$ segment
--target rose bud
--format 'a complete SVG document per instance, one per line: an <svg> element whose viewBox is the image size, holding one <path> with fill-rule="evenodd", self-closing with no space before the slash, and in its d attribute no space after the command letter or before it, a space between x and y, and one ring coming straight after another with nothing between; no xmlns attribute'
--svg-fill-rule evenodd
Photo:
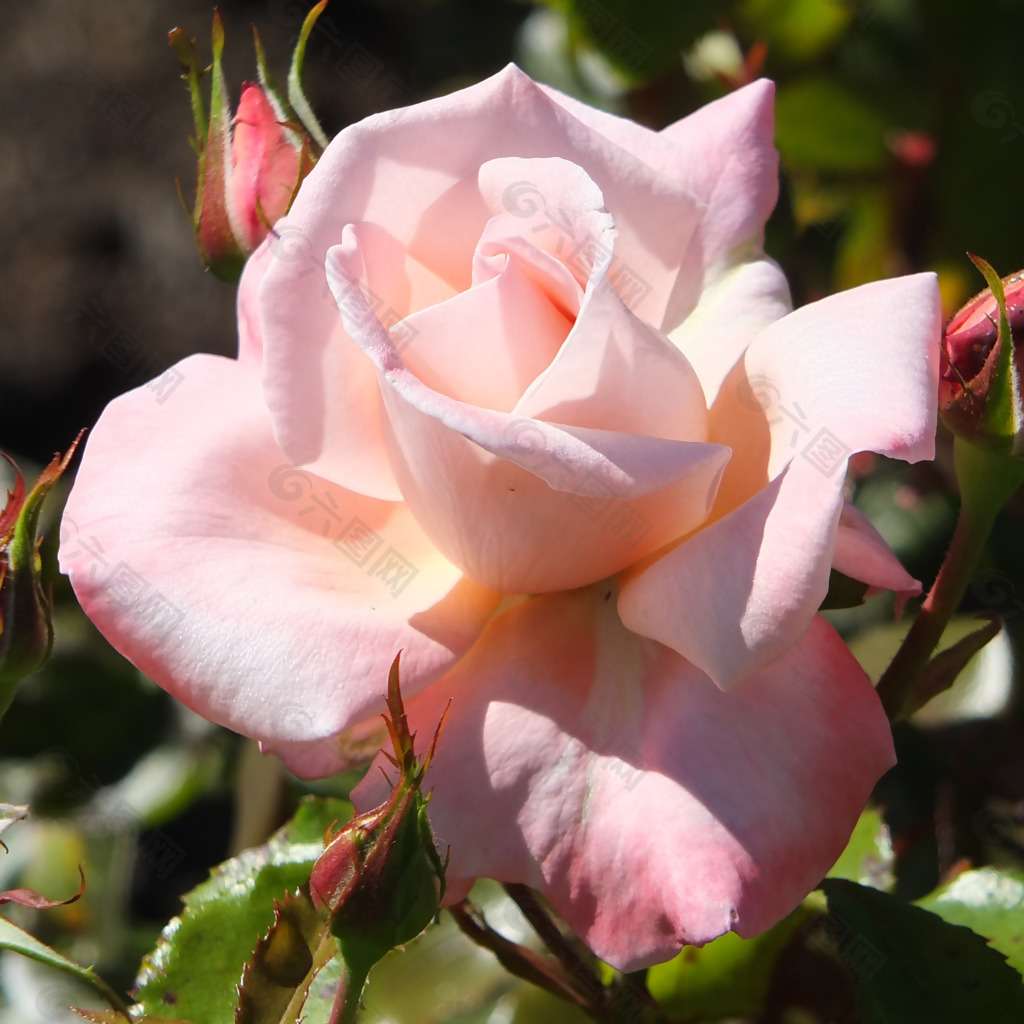
<svg viewBox="0 0 1024 1024"><path fill-rule="evenodd" d="M271 83L258 35L255 41L260 84L245 83L235 117L231 119L226 82L222 70L224 31L219 12L214 13L210 103L208 115L199 88L206 71L200 67L195 44L180 28L169 33L169 41L187 73L196 127L195 147L199 155L197 194L192 219L198 247L204 264L224 280L237 281L246 259L270 232L274 222L287 213L300 184L311 169L327 141L301 91L301 67L308 35L326 3L319 3L310 11L294 51L287 101Z"/></svg>
<svg viewBox="0 0 1024 1024"><path fill-rule="evenodd" d="M231 171L228 183L229 213L233 215L233 227L246 252L252 252L266 236L270 225L286 213L297 186L303 176L300 172L301 147L295 146L295 133L281 124L264 92L253 83L245 83L235 118L231 149Z"/></svg>
<svg viewBox="0 0 1024 1024"><path fill-rule="evenodd" d="M413 939L435 918L445 887L445 869L438 855L426 813L427 799L421 792L422 778L433 756L438 735L422 763L415 758L398 686L398 658L390 672L388 704L392 718L385 717L396 755L388 758L401 772L387 802L353 819L332 838L328 837L326 849L314 866L309 884L314 903L328 912L331 931L337 939L350 974L366 971L392 948Z"/></svg>
<svg viewBox="0 0 1024 1024"><path fill-rule="evenodd" d="M1024 337L1024 270L999 280L987 262L973 258L991 285L973 298L957 312L946 327L941 352L939 399L942 419L952 432L977 445L992 451L1020 456L1024 448L1021 430L1024 412L1020 381L1022 367L1021 342ZM1005 314L1005 326L1000 327Z"/></svg>
<svg viewBox="0 0 1024 1024"><path fill-rule="evenodd" d="M64 471L78 444L76 437L65 456L55 455L26 497L23 477L11 459L4 455L14 468L16 475L14 490L8 492L5 504L0 511L0 717L4 714L13 698L18 681L43 665L49 656L53 639L50 593L43 583L37 536L38 523L43 501Z"/></svg>

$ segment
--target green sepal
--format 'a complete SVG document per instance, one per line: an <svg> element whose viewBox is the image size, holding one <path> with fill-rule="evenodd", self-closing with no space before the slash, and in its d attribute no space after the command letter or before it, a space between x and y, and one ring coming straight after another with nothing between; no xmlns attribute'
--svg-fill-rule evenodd
<svg viewBox="0 0 1024 1024"><path fill-rule="evenodd" d="M201 152L195 216L199 244L209 269L221 279L231 282L238 281L246 257L239 243L229 200L228 191L231 163L231 115L227 86L222 67L224 31L219 11L215 11L212 32L213 56L208 133Z"/></svg>
<svg viewBox="0 0 1024 1024"><path fill-rule="evenodd" d="M45 500L72 458L81 437L81 432L63 457L57 454L39 476L31 491L24 497L24 482L16 466L17 482L0 517L0 718L12 702L19 681L42 666L49 658L53 641L50 594L44 582L37 534L40 514Z"/></svg>
<svg viewBox="0 0 1024 1024"><path fill-rule="evenodd" d="M272 107L279 122L287 122L293 120L296 116L285 96L281 91L272 77L267 64L265 51L256 26L253 25L254 48L256 56L257 70L259 82Z"/></svg>
<svg viewBox="0 0 1024 1024"><path fill-rule="evenodd" d="M206 139L209 127L208 117L202 95L202 81L207 71L200 64L195 40L189 38L183 30L175 28L168 35L168 42L184 68L190 96L195 128L195 144L198 152L202 140Z"/></svg>
<svg viewBox="0 0 1024 1024"><path fill-rule="evenodd" d="M327 5L327 0L320 0L308 13L303 23L293 54L288 76L288 100L303 125L322 150L328 146L328 139L306 98L302 84L302 76L306 47L316 22Z"/></svg>
<svg viewBox="0 0 1024 1024"><path fill-rule="evenodd" d="M985 447L1009 454L1017 454L1017 440L1022 431L1022 418L1020 381L1017 376L1012 333L1008 318L1004 285L994 268L983 258L967 253L970 259L982 274L996 301L999 312L995 350L996 358L987 382L987 394L983 409Z"/></svg>

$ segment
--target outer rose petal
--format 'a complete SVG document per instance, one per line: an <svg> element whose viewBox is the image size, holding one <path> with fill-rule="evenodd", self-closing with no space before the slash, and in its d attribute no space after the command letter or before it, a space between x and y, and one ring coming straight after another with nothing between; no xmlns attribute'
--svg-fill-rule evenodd
<svg viewBox="0 0 1024 1024"><path fill-rule="evenodd" d="M777 405L766 411L771 422L772 448L769 476L775 476L794 454L794 420L783 412L797 403L810 431L808 442L824 427L850 452L868 450L910 462L934 458L941 306L935 274L923 273L876 282L838 293L801 308L766 328L750 345L744 362L749 377L770 384L777 392Z"/></svg>
<svg viewBox="0 0 1024 1024"><path fill-rule="evenodd" d="M907 573L884 539L866 517L852 504L845 502L840 516L833 559L833 568L856 580L869 584L871 591L890 590L897 594L897 611L901 611L907 598L919 596L923 586Z"/></svg>
<svg viewBox="0 0 1024 1024"><path fill-rule="evenodd" d="M537 886L597 955L622 970L633 970L669 958L685 943L703 943L732 928L747 937L770 926L794 908L840 854L875 781L894 761L890 730L870 683L835 632L819 617L799 644L777 663L726 694L669 649L629 633L620 624L604 587L532 599L492 621L470 653L455 669L408 704L411 726L422 736L431 735L450 696L453 704L427 779L430 818L441 849L450 848L448 900L458 900L477 876ZM387 788L373 768L353 795L361 811L381 801Z"/></svg>
<svg viewBox="0 0 1024 1024"><path fill-rule="evenodd" d="M665 644L702 669L724 689L765 666L799 641L826 595L841 501L842 476L825 477L807 461L795 460L782 475L730 514L699 531L651 564L627 575L619 600L619 611L627 628Z"/></svg>
<svg viewBox="0 0 1024 1024"><path fill-rule="evenodd" d="M677 283L676 293L661 325L666 331L675 328L692 309L703 285L724 268L759 251L763 238L763 229L778 197L777 154L774 148L773 82L761 79L709 104L657 134L629 120L599 111L546 86L544 90L582 122L675 181L708 205Z"/></svg>
<svg viewBox="0 0 1024 1024"><path fill-rule="evenodd" d="M760 252L765 224L778 199L778 155L774 147L774 83L763 78L701 108L667 128L660 134L676 146L680 156L679 179L708 206L697 234L705 277L735 262L740 253Z"/></svg>
<svg viewBox="0 0 1024 1024"><path fill-rule="evenodd" d="M842 504L842 479L846 457L854 451L870 450L913 461L933 454L936 407L939 298L933 275L925 274L867 285L806 306L762 330L721 387L711 415L711 438L733 449L711 518L718 520L634 576L623 589L619 610L629 628L671 646L725 687L767 663L803 633L826 592ZM899 590L909 592L914 584L904 574ZM841 562L850 538L844 537Z"/></svg>
<svg viewBox="0 0 1024 1024"><path fill-rule="evenodd" d="M346 339L337 311L326 292L324 259L347 225L370 221L402 243L413 257L459 291L470 286L473 250L489 215L477 189L477 174L484 162L503 157L562 157L583 167L601 190L620 231L621 259L651 287L642 313L656 323L670 291L701 206L682 186L581 124L520 71L511 66L489 80L449 96L366 119L340 133L305 180L286 220L277 226L282 238L302 245L278 248L295 259L281 259L271 267L260 297L266 357L265 388L279 443L291 458L351 488L380 497L399 496L388 466L378 398L366 360ZM390 296L379 296L384 306L396 305ZM438 146L439 127L443 126L445 145Z"/></svg>
<svg viewBox="0 0 1024 1024"><path fill-rule="evenodd" d="M449 667L473 641L500 597L466 580L435 551L404 506L365 498L291 468L273 441L256 370L218 357L196 355L178 364L183 380L164 405L142 388L111 402L92 432L65 512L61 561L86 612L116 647L159 684L208 719L272 743L314 739L336 734L376 713L391 659L403 649L403 683L412 693Z"/></svg>
<svg viewBox="0 0 1024 1024"><path fill-rule="evenodd" d="M258 305L260 288L267 271L274 257L274 251L269 244L264 244L255 251L245 264L239 284L236 302L239 328L239 361L246 364L262 365L263 344Z"/></svg>

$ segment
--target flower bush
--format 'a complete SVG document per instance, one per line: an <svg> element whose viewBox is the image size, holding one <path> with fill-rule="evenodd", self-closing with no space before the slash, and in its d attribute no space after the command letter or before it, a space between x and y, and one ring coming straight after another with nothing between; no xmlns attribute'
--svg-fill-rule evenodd
<svg viewBox="0 0 1024 1024"><path fill-rule="evenodd" d="M241 277L238 360L197 354L177 365L175 390L140 388L112 402L91 435L66 513L62 563L84 608L114 645L151 677L204 716L259 740L302 776L324 775L374 756L389 666L399 649L410 723L429 736L450 699L451 712L426 781L432 830L449 856L446 900L458 900L481 875L537 887L601 957L624 970L642 967L730 930L754 935L791 910L837 858L876 780L894 761L889 727L868 678L818 611L833 570L905 596L920 591L875 531L842 496L846 458L863 450L911 461L932 457L940 313L937 287L929 274L870 284L792 311L784 275L762 250L764 224L778 196L770 82L755 82L658 133L582 105L509 68L480 85L350 126L331 143ZM354 792L359 811L382 801L387 785L375 769Z"/></svg>

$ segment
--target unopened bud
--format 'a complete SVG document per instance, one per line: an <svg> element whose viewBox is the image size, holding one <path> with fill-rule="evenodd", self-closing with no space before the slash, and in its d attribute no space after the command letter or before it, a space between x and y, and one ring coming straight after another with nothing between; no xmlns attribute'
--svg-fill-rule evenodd
<svg viewBox="0 0 1024 1024"><path fill-rule="evenodd" d="M4 507L0 511L0 716L4 713L12 700L18 681L43 665L49 656L53 639L50 593L43 585L37 535L40 514L44 500L65 469L77 446L81 433L64 456L57 455L43 471L27 496L23 477L15 465L16 479L14 489L8 493Z"/></svg>
<svg viewBox="0 0 1024 1024"><path fill-rule="evenodd" d="M260 84L245 83L235 117L231 115L222 64L224 29L219 13L215 12L213 27L213 65L208 71L201 67L195 43L179 28L169 33L169 42L185 70L191 96L196 133L194 145L198 154L198 180L195 203L191 218L203 263L219 277L236 282L247 257L259 246L277 220L287 212L302 181L312 168L327 141L301 90L301 66L308 37L327 0L322 0L308 14L294 52L287 99L272 83L258 35L255 41ZM202 96L202 81L210 75L209 111Z"/></svg>
<svg viewBox="0 0 1024 1024"><path fill-rule="evenodd" d="M328 836L327 847L315 865L309 882L314 904L328 912L329 924L347 964L358 971L367 970L391 949L416 937L434 919L444 892L444 868L437 851L427 816L427 799L420 786L435 749L437 734L426 758L420 762L415 758L398 687L398 658L390 671L388 705L392 717L386 719L396 755L391 760L400 773L387 802L353 819L333 837Z"/></svg>
<svg viewBox="0 0 1024 1024"><path fill-rule="evenodd" d="M997 453L1024 457L1024 392L1021 387L1024 363L1024 270L1000 279L985 261L972 257L990 285L957 312L946 327L942 344L939 393L939 406L943 421L953 433L978 446Z"/></svg>

